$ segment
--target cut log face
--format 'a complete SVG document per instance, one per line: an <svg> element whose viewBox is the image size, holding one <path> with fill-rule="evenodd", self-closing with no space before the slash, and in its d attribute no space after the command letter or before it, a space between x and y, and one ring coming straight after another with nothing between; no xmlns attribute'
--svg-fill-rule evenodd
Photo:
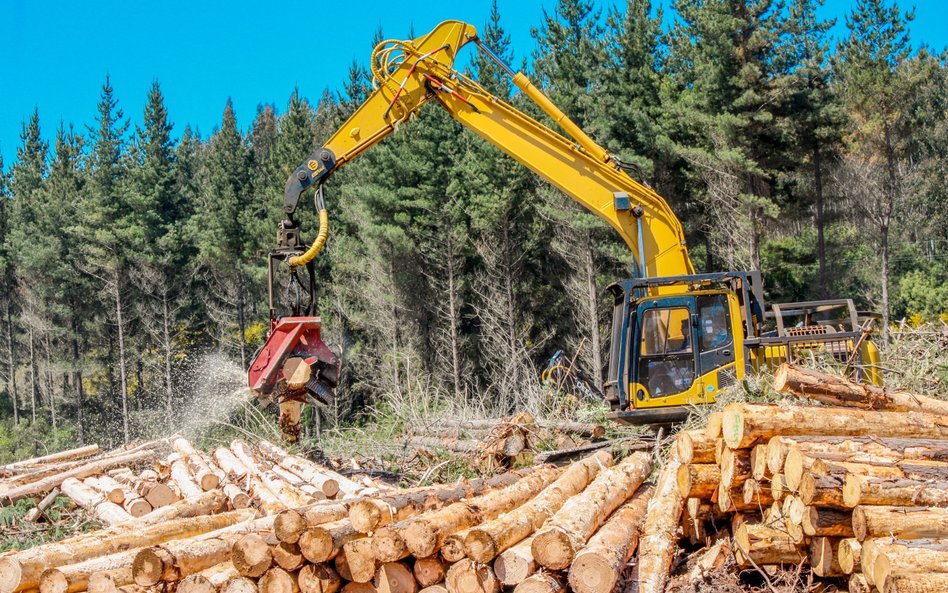
<svg viewBox="0 0 948 593"><path fill-rule="evenodd" d="M495 575L503 586L515 586L537 571L538 566L532 555L532 547L533 537L529 537L498 555L493 565Z"/></svg>
<svg viewBox="0 0 948 593"><path fill-rule="evenodd" d="M843 573L850 574L860 570L861 546L860 542L854 538L845 538L839 542L838 549L838 562Z"/></svg>
<svg viewBox="0 0 948 593"><path fill-rule="evenodd" d="M450 593L500 593L500 583L489 566L477 564L466 558L454 564L448 569L445 580L446 587Z"/></svg>
<svg viewBox="0 0 948 593"><path fill-rule="evenodd" d="M376 574L377 566L372 544L372 538L362 538L347 542L343 547L343 552L346 558L346 563L349 569L352 581L360 583L370 583Z"/></svg>
<svg viewBox="0 0 948 593"><path fill-rule="evenodd" d="M303 565L305 560L298 544L289 544L281 542L271 547L271 556L274 564L287 571L292 571L300 569Z"/></svg>
<svg viewBox="0 0 948 593"><path fill-rule="evenodd" d="M299 588L302 593L335 593L341 588L341 580L339 575L331 568L323 564L312 564L304 566L300 571L298 577Z"/></svg>
<svg viewBox="0 0 948 593"><path fill-rule="evenodd" d="M301 535L298 544L305 558L310 562L319 563L328 561L335 557L347 542L364 537L364 535L355 530L347 519L309 528Z"/></svg>
<svg viewBox="0 0 948 593"><path fill-rule="evenodd" d="M237 540L233 545L231 551L231 561L241 576L253 578L261 577L271 566L273 559L270 547L260 535L254 534L248 534Z"/></svg>
<svg viewBox="0 0 948 593"><path fill-rule="evenodd" d="M291 574L281 568L275 567L266 571L258 581L257 586L259 593L299 593L300 589L296 576Z"/></svg>
<svg viewBox="0 0 948 593"><path fill-rule="evenodd" d="M693 498L710 499L721 482L721 468L716 464L710 463L681 465L677 473L676 479L679 493L682 498Z"/></svg>
<svg viewBox="0 0 948 593"><path fill-rule="evenodd" d="M948 546L943 544L936 547L925 543L920 544L919 539L902 543L895 543L885 546L876 557L872 568L873 574L873 581L878 585L884 585L892 574L919 574L948 573Z"/></svg>
<svg viewBox="0 0 948 593"><path fill-rule="evenodd" d="M564 586L563 581L558 575L545 572L535 574L527 578L514 589L515 593L559 593L566 590Z"/></svg>
<svg viewBox="0 0 948 593"><path fill-rule="evenodd" d="M690 430L680 433L676 440L676 446L679 458L684 465L692 464L715 463L715 450L716 442L718 437L710 437L702 430Z"/></svg>
<svg viewBox="0 0 948 593"><path fill-rule="evenodd" d="M444 580L446 572L446 567L440 559L436 558L417 558L412 569L416 580L421 587L426 587L440 583Z"/></svg>
<svg viewBox="0 0 948 593"><path fill-rule="evenodd" d="M839 539L827 537L814 537L811 542L810 547L810 564L814 573L818 576L825 577L835 577L842 576L844 573L838 562L838 547Z"/></svg>
<svg viewBox="0 0 948 593"><path fill-rule="evenodd" d="M411 571L404 564L397 562L391 562L380 565L374 581L374 586L379 593L417 593L417 584Z"/></svg>

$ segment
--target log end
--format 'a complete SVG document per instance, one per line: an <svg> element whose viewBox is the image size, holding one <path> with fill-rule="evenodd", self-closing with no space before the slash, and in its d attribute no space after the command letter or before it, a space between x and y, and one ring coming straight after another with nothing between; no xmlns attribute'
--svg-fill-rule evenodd
<svg viewBox="0 0 948 593"><path fill-rule="evenodd" d="M237 540L231 547L231 560L240 575L251 578L262 577L272 564L272 556L270 548L262 537L256 534L248 534Z"/></svg>
<svg viewBox="0 0 948 593"><path fill-rule="evenodd" d="M491 562L497 555L496 546L491 536L486 532L476 528L470 530L464 540L464 549L467 556L476 562L485 563Z"/></svg>
<svg viewBox="0 0 948 593"><path fill-rule="evenodd" d="M350 522L355 529L362 533L369 533L373 531L378 527L382 520L382 512L377 503L371 499L367 499L356 502L349 509L349 518Z"/></svg>
<svg viewBox="0 0 948 593"><path fill-rule="evenodd" d="M0 593L11 593L19 587L23 574L21 564L14 558L0 558Z"/></svg>
<svg viewBox="0 0 948 593"><path fill-rule="evenodd" d="M744 443L744 420L743 413L739 408L733 409L725 409L722 415L722 431L723 441L725 445L731 448L738 448L749 445L751 443Z"/></svg>
<svg viewBox="0 0 948 593"><path fill-rule="evenodd" d="M328 560L333 556L334 546L332 535L325 529L320 527L316 527L305 530L299 538L299 546L305 558L311 562L316 563L324 562Z"/></svg>
<svg viewBox="0 0 948 593"><path fill-rule="evenodd" d="M783 393L787 391L787 383L790 367L788 363L782 363L775 372L773 387L775 391Z"/></svg>
<svg viewBox="0 0 948 593"><path fill-rule="evenodd" d="M89 577L87 585L87 593L116 593L117 589L113 575L108 571L100 571L94 573Z"/></svg>
<svg viewBox="0 0 948 593"><path fill-rule="evenodd" d="M179 581L176 589L177 593L217 593L217 589L207 578L200 574L194 574L186 577Z"/></svg>
<svg viewBox="0 0 948 593"><path fill-rule="evenodd" d="M125 509L132 517L137 518L141 517L152 511L152 506L144 498L137 498L126 503Z"/></svg>
<svg viewBox="0 0 948 593"><path fill-rule="evenodd" d="M557 528L551 528L536 535L533 541L531 549L534 558L537 563L551 570L564 570L569 568L575 554L575 548L571 539L567 533Z"/></svg>
<svg viewBox="0 0 948 593"><path fill-rule="evenodd" d="M322 484L321 488L326 497L330 499L334 497L338 494L340 490L340 486L337 480L332 478L328 478Z"/></svg>
<svg viewBox="0 0 948 593"><path fill-rule="evenodd" d="M843 504L848 507L853 508L859 505L862 494L862 478L855 474L847 473L843 486L842 491Z"/></svg>
<svg viewBox="0 0 948 593"><path fill-rule="evenodd" d="M277 567L275 567L265 571L259 579L257 585L259 593L297 593L296 588L296 580L286 571Z"/></svg>
<svg viewBox="0 0 948 593"><path fill-rule="evenodd" d="M384 563L395 562L406 556L408 551L404 540L396 531L388 529L384 529L378 531L372 538L373 553L377 561Z"/></svg>
<svg viewBox="0 0 948 593"><path fill-rule="evenodd" d="M290 543L297 543L301 535L306 529L306 522L303 516L295 510L286 510L279 513L274 520L274 534L281 542Z"/></svg>
<svg viewBox="0 0 948 593"><path fill-rule="evenodd" d="M44 571L41 575L39 589L40 593L67 593L69 584L67 579L63 572L55 568L51 568Z"/></svg>
<svg viewBox="0 0 948 593"><path fill-rule="evenodd" d="M610 565L606 558L594 553L582 553L577 555L568 573L568 581L571 588L575 593L610 593L615 587L621 567L614 567Z"/></svg>
<svg viewBox="0 0 948 593"><path fill-rule="evenodd" d="M257 585L255 581L245 577L233 577L226 582L220 589L220 593L257 593Z"/></svg>
<svg viewBox="0 0 948 593"><path fill-rule="evenodd" d="M211 472L204 472L198 478L199 484L203 491L209 491L213 490L219 486L220 480L218 476Z"/></svg>
<svg viewBox="0 0 948 593"><path fill-rule="evenodd" d="M322 564L314 564L303 567L298 574L298 582L301 593L334 593L339 590L341 584L341 580L338 574L331 568Z"/></svg>
<svg viewBox="0 0 948 593"><path fill-rule="evenodd" d="M133 560L132 572L134 581L137 585L144 586L151 586L160 582L167 567L164 556L159 548L146 548L138 553Z"/></svg>
<svg viewBox="0 0 948 593"><path fill-rule="evenodd" d="M435 554L438 550L438 531L424 521L413 521L405 530L402 537L408 550L417 558L426 558Z"/></svg>
<svg viewBox="0 0 948 593"><path fill-rule="evenodd" d="M458 534L453 534L445 539L441 546L440 551L441 556L447 561L452 563L459 561L465 557L464 546L464 539L462 535Z"/></svg>
<svg viewBox="0 0 948 593"><path fill-rule="evenodd" d="M417 589L417 584L412 573L404 564L397 562L389 562L383 564L379 569L376 575L374 583L375 587L379 593L416 593Z"/></svg>

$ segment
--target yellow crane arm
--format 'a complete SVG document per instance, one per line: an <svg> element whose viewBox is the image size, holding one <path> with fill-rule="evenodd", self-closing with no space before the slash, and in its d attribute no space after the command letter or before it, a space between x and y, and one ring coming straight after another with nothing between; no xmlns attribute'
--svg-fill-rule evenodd
<svg viewBox="0 0 948 593"><path fill-rule="evenodd" d="M630 177L609 153L590 138L521 73L514 73L486 48L480 46L512 76L514 84L535 103L570 137L559 134L485 90L476 82L452 69L459 48L478 39L474 26L456 21L445 21L427 35L410 41L384 41L373 52L372 69L376 89L326 144L292 174L286 185L285 210L291 220L300 196L309 186L322 184L326 177L384 138L433 98L456 120L491 143L610 224L627 243L639 265L638 274L651 277L694 274L681 224L664 199L651 189Z"/></svg>

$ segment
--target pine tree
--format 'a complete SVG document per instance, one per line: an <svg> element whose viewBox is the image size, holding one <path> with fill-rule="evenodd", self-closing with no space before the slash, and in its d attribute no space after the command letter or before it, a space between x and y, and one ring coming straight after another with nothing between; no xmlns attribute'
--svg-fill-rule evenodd
<svg viewBox="0 0 948 593"><path fill-rule="evenodd" d="M20 137L22 144L17 151L17 162L11 167L10 190L13 196L10 218L10 232L7 238L9 250L13 257L13 268L23 321L26 325L29 356L28 370L30 395L31 421L35 423L37 416L37 406L40 395L37 355L37 332L39 325L39 304L32 286L32 278L25 259L30 252L31 230L39 226L43 201L43 183L47 170L48 143L42 139L38 112L36 108L28 121L24 123Z"/></svg>
<svg viewBox="0 0 948 593"><path fill-rule="evenodd" d="M12 253L7 239L11 228L11 213L12 203L9 187L9 175L3 164L2 154L0 154L0 291L7 295L14 295L15 281L13 270ZM5 383L11 403L14 425L19 425L19 401L16 378L16 369L14 349L13 298L5 298L2 313L5 327L3 339L4 343L3 349L5 353L4 357L6 370Z"/></svg>
<svg viewBox="0 0 948 593"><path fill-rule="evenodd" d="M891 227L896 210L901 204L907 166L904 141L913 132L908 126L911 121L905 109L916 92L919 81L909 79L901 66L912 53L908 25L914 16L912 12L903 13L897 4L879 0L859 0L845 22L850 34L839 44L837 69L841 94L851 118L851 135L846 147L850 158L845 172L848 177L848 189L855 195L878 231L879 241L883 335L887 337L890 314L890 277Z"/></svg>
<svg viewBox="0 0 948 593"><path fill-rule="evenodd" d="M126 145L126 133L129 125L119 105L109 79L105 78L98 105L97 126L89 129L90 154L87 169L88 176L78 219L78 232L83 236L81 270L97 281L101 288L105 299L99 310L107 324L109 358L117 358L106 362L113 395L118 392L121 411L123 440L126 444L131 438L128 367L130 355L127 339L130 312L128 275L130 254L129 245L134 238L135 230L131 224L131 210L123 184L127 174ZM118 386L114 384L113 368L118 371Z"/></svg>

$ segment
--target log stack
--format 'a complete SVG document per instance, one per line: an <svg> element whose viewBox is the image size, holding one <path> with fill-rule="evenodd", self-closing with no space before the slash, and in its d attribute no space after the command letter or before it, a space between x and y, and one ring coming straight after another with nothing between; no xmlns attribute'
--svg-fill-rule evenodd
<svg viewBox="0 0 948 593"><path fill-rule="evenodd" d="M570 586L584 593L610 593L635 550L653 488L643 484L654 468L650 455L642 452L615 458L611 452L601 451L564 467L545 465L452 484L396 490L363 488L362 494L329 500L305 500L306 504L268 514L266 505L144 524L137 519L115 520L113 526L58 542L0 556L0 593L38 590L47 593L140 591L144 588L176 589L185 593L331 593L338 591L369 593L497 593L503 585L524 592L550 593ZM222 482L253 488L270 488L270 495L288 507L287 482L277 485L261 449L276 450L272 444L254 448L243 442L229 449L239 466L219 450L214 457L226 460L224 469L207 458L191 460L201 452L177 441L167 484L186 479L201 489L200 471L223 475ZM66 490L82 489L111 515L126 511L103 488L124 482L104 479L101 489L73 478L65 482ZM217 488L201 492L201 497L218 493L221 502L229 500ZM325 476L313 476L301 484L325 484Z"/></svg>
<svg viewBox="0 0 948 593"><path fill-rule="evenodd" d="M948 405L941 400L859 384L845 378L784 364L775 375L775 390L797 397L817 400L825 405L790 405L730 404L710 418L705 428L681 432L672 451L682 462L676 472L677 489L684 506L680 525L681 533L706 556L714 553L714 525L723 526L738 567L754 571L807 565L814 576L848 583L850 591L896 593L948 591L948 465Z"/></svg>

